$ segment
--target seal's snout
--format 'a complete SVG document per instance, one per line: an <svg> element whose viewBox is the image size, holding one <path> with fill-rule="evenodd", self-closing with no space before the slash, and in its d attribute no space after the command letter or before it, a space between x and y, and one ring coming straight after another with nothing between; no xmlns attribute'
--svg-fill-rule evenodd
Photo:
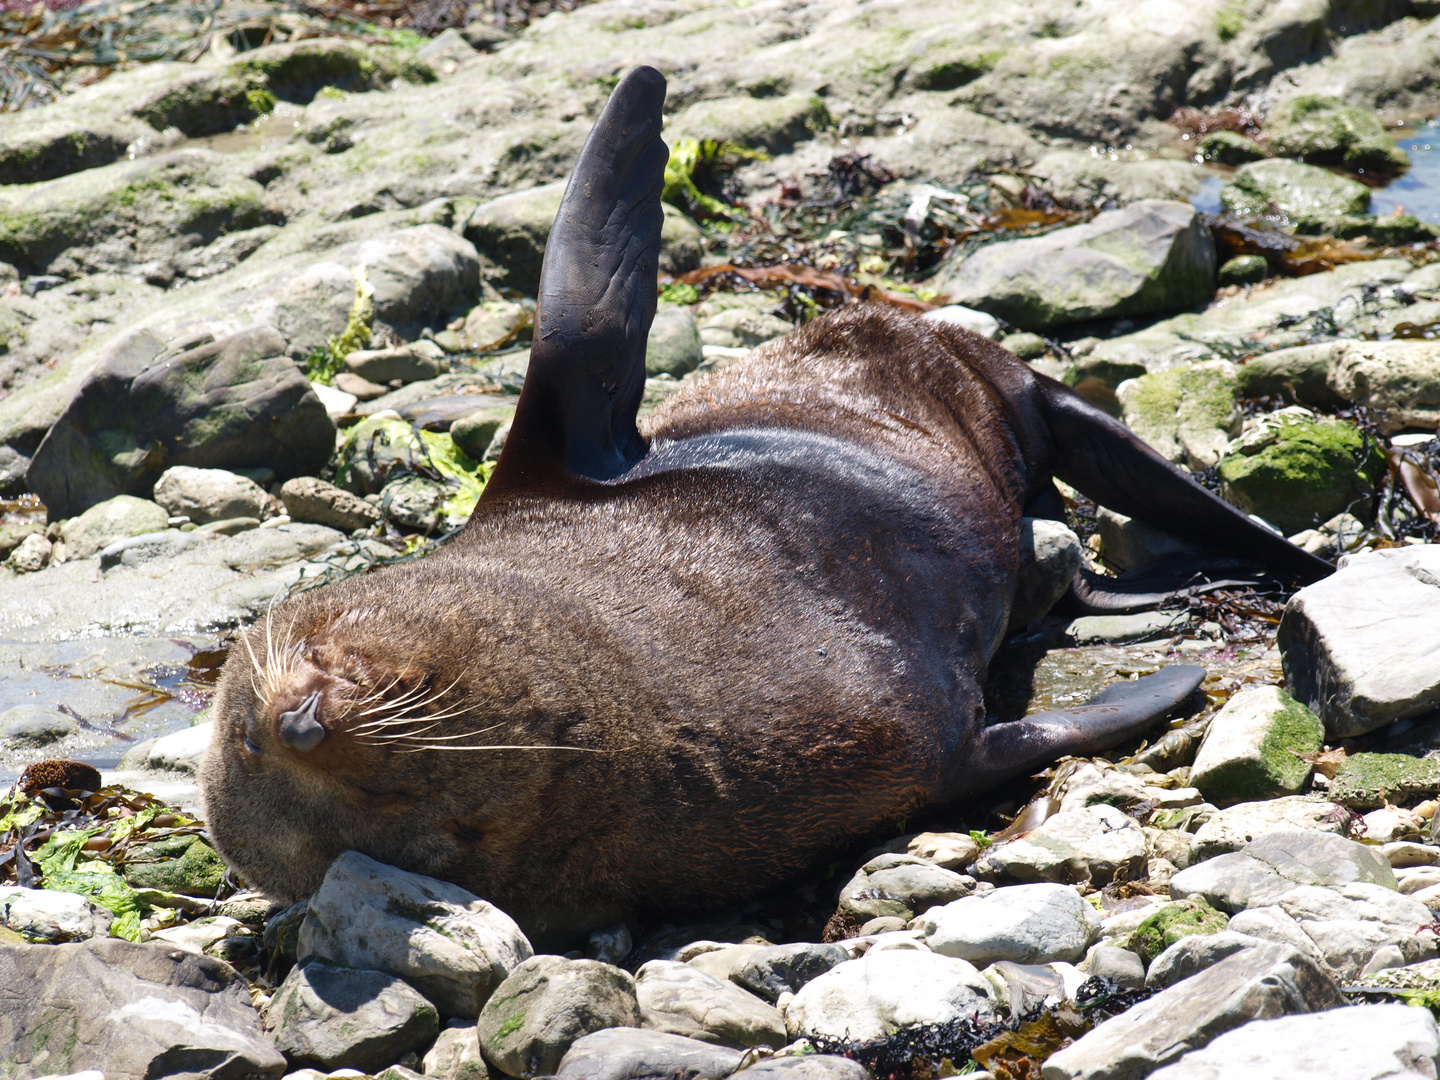
<svg viewBox="0 0 1440 1080"><path fill-rule="evenodd" d="M293 749L308 753L323 741L327 733L325 728L320 722L317 716L321 695L317 689L295 709L281 713L278 718L278 730L281 741Z"/></svg>

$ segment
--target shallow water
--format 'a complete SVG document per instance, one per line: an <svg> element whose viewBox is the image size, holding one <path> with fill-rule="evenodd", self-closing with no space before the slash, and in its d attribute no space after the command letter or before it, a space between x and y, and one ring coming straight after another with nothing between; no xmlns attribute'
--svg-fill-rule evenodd
<svg viewBox="0 0 1440 1080"><path fill-rule="evenodd" d="M1424 221L1440 223L1440 118L1421 126L1412 137L1397 141L1398 145L1408 153L1412 162L1410 170L1389 186L1373 193L1370 210L1377 215L1389 214L1398 207Z"/></svg>

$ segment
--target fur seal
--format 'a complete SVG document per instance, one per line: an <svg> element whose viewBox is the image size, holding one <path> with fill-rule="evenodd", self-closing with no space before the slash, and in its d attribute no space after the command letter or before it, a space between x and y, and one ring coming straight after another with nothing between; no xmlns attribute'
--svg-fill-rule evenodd
<svg viewBox="0 0 1440 1080"><path fill-rule="evenodd" d="M649 909L717 904L765 889L924 805L952 801L1070 754L1095 752L1136 733L1187 698L1204 672L1183 666L1112 688L1088 705L987 727L982 692L988 662L1002 640L1015 588L1021 515L1055 496L1053 475L1117 510L1312 581L1331 570L1193 483L1118 423L983 337L862 303L824 316L675 398L639 431L646 336L655 309L664 144L660 138L664 78L642 66L618 83L570 178L544 260L534 349L512 429L487 491L460 537L429 559L305 593L276 608L232 649L215 697L216 734L201 772L207 821L219 850L247 882L282 900L309 895L344 849L461 884L510 912L528 932L550 942Z"/></svg>

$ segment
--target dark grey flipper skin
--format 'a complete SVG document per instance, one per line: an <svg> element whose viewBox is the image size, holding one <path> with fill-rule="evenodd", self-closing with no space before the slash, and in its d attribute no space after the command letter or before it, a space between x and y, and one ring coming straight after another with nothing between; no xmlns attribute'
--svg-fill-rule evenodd
<svg viewBox="0 0 1440 1080"><path fill-rule="evenodd" d="M535 493L570 478L609 480L627 471L647 450L634 421L644 392L646 340L656 310L658 257L663 216L660 201L668 149L659 136L666 81L655 68L637 67L620 80L588 138L568 184L550 236L542 267L535 335L525 382L503 453L483 497L489 502L515 492Z"/></svg>
<svg viewBox="0 0 1440 1080"><path fill-rule="evenodd" d="M1035 772L1064 755L1094 755L1123 742L1184 708L1207 675L1203 666L1175 665L1134 681L1114 684L1082 705L1067 709L1038 712L1017 721L992 725L981 732L972 745L971 760L974 764L957 777L954 796L969 796L997 786L1013 778Z"/></svg>

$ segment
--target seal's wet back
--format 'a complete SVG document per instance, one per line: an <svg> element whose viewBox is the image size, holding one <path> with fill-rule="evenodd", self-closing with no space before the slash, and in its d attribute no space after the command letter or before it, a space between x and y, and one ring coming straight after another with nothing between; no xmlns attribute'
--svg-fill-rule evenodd
<svg viewBox="0 0 1440 1080"><path fill-rule="evenodd" d="M640 67L618 85L575 167L546 253L533 354L511 435L487 491L461 537L433 557L305 594L278 607L232 651L216 698L217 734L202 771L208 823L219 849L246 881L284 900L309 894L344 849L459 883L502 907L544 940L603 925L641 908L709 906L762 890L924 805L979 791L1066 754L1095 751L1134 734L1187 698L1203 673L1184 666L1113 688L1090 705L986 728L982 694L986 667L1004 633L1015 585L1021 514L1054 498L1053 475L1120 511L1309 581L1330 570L1200 488L1104 414L976 334L863 304L829 314L674 397L641 432L634 421L644 386L644 344L654 311L664 145L659 138L664 79Z"/></svg>

